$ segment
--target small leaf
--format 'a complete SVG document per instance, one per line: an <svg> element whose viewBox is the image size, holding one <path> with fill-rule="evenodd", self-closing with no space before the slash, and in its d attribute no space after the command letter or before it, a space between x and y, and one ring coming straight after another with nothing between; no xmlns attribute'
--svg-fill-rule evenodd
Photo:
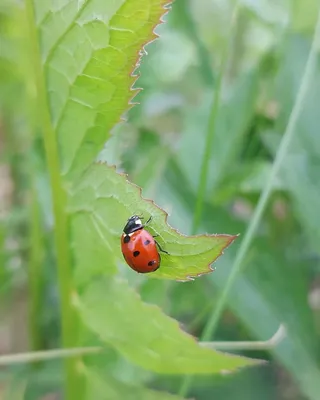
<svg viewBox="0 0 320 400"><path fill-rule="evenodd" d="M124 263L120 248L120 237L127 219L134 214L143 215L145 219L152 215L152 220L147 229L152 233L158 235L157 240L163 249L170 254L161 254L161 266L157 271L148 275L153 277L180 280L187 280L212 271L210 266L222 253L225 248L232 243L236 236L223 234L217 235L184 236L166 224L166 213L151 201L142 199L140 189L127 181L124 175L117 174L114 168L109 168L103 164L95 164L84 175L78 187L74 191L70 205L70 211L74 213L72 221L72 228L77 266L80 281L88 276L103 272L108 274L117 272L114 266L119 259Z"/></svg>
<svg viewBox="0 0 320 400"><path fill-rule="evenodd" d="M221 353L201 346L196 342L194 338L180 330L178 323L163 314L157 306L144 304L138 295L131 289L126 281L114 277L102 280L100 279L88 285L82 296L75 299L75 304L85 325L97 334L104 341L110 344L132 362L144 368L158 373L175 374L220 373L227 370L232 371L241 367L257 364L259 361L238 356Z"/></svg>

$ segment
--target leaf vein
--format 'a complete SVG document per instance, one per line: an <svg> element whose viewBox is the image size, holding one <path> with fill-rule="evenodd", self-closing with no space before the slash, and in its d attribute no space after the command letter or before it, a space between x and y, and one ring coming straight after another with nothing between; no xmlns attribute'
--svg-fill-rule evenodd
<svg viewBox="0 0 320 400"><path fill-rule="evenodd" d="M55 42L53 46L51 48L45 60L44 61L44 65L48 64L52 57L55 51L65 37L70 31L83 11L92 1L93 0L85 0L83 4L80 7L74 17L64 31L60 36Z"/></svg>

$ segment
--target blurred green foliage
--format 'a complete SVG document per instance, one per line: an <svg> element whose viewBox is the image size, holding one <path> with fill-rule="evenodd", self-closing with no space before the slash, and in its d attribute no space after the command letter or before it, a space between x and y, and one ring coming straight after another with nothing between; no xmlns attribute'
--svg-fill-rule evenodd
<svg viewBox="0 0 320 400"><path fill-rule="evenodd" d="M276 182L273 194L245 262L244 269L234 286L214 340L265 340L272 336L281 322L287 326L287 337L280 345L269 352L258 351L244 354L270 360L268 365L230 375L195 378L189 395L199 400L220 399L236 400L273 399L296 400L305 398L316 399L320 389L319 363L320 311L320 212L320 142L318 118L320 99L320 62L314 78L296 128L296 135ZM136 86L144 88L134 100L140 103L129 111L127 120L113 129L112 135L99 157L128 174L131 181L142 187L144 197L152 198L169 213L169 224L186 234L191 234L207 126L222 56L229 35L233 2L224 0L176 0L164 24L155 30L161 37L146 48L148 55L143 57ZM198 232L242 234L245 230L269 172L297 93L310 47L318 8L318 1L242 0L233 35L221 93L202 220ZM0 345L4 353L26 350L28 332L20 327L27 324L27 314L24 305L36 292L42 295L32 301L38 305L39 314L34 317L39 337L32 333L34 349L60 346L58 335L60 323L58 315L55 263L51 241L52 222L50 192L43 161L42 142L31 143L27 99L34 93L23 58L28 56L28 50L15 45L19 37L20 10L8 1L0 4L1 42L0 81L1 122L0 133L1 163L1 223L0 227L1 259L1 336ZM130 277L130 284L139 290L144 301L157 304L169 315L179 320L187 331L199 338L228 277L240 240L215 264L216 272L186 284ZM22 366L2 370L0 382L12 399L13 388L25 399L37 399L49 393L60 393L63 380L61 361L41 363L38 367ZM103 373L110 375L115 387L122 381L124 394L134 386L145 385L174 393L179 391L182 379L153 374L132 365L111 350L100 362L94 355L88 360ZM32 235L40 246L30 247L29 214L35 212L44 227L41 238L34 229ZM28 270L41 263L42 269L33 272L38 275L36 290L26 294ZM29 210L30 187L34 187L40 202L39 209ZM16 381L26 383L16 388ZM18 64L17 53L22 55ZM99 391L102 383L97 379Z"/></svg>

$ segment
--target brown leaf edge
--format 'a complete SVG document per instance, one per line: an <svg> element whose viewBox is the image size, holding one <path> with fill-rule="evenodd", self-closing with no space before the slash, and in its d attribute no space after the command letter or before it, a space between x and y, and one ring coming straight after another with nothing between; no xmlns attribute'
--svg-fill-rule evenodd
<svg viewBox="0 0 320 400"><path fill-rule="evenodd" d="M128 174L123 172L118 172L116 165L109 165L104 161L98 161L93 164L103 166L110 169L113 169L116 174L123 178L126 183L132 186L138 190L140 198L144 201L150 203L158 209L160 210L164 217L164 221L166 225L180 236L184 237L193 238L210 237L208 238L220 237L224 237L228 239L228 240L218 256L208 264L208 270L201 273L195 274L187 275L185 280L180 279L176 279L176 281L181 282L185 282L192 281L196 278L210 273L215 271L215 268L211 266L214 263L224 254L225 249L231 245L241 234L232 235L228 234L207 234L207 233L195 235L186 235L182 233L177 229L172 227L168 222L167 219L169 215L164 209L159 206L151 199L147 199L142 196L142 188L128 180ZM151 275L155 278L161 279L161 276L157 276L157 273Z"/></svg>
<svg viewBox="0 0 320 400"><path fill-rule="evenodd" d="M160 10L162 7L163 13L159 17L159 22L155 23L152 29L151 38L146 41L137 52L137 57L132 70L129 75L132 79L132 83L129 89L133 93L132 97L128 99L128 106L126 110L121 114L119 122L123 122L127 120L124 115L132 108L140 102L133 102L133 100L143 88L133 87L141 75L140 73L135 71L141 66L141 61L144 55L147 55L147 50L146 52L145 47L159 38L159 35L155 33L155 29L159 26L165 23L164 18L168 13L170 11L173 0L161 0L159 3Z"/></svg>

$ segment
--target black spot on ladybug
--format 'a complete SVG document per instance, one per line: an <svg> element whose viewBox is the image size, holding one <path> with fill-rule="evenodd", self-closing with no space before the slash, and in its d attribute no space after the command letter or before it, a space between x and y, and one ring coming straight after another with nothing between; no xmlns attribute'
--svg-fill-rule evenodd
<svg viewBox="0 0 320 400"><path fill-rule="evenodd" d="M134 257L138 257L140 255L140 251L134 251L133 254Z"/></svg>
<svg viewBox="0 0 320 400"><path fill-rule="evenodd" d="M151 241L147 239L146 241L145 239L144 245L148 245L152 242Z"/></svg>
<svg viewBox="0 0 320 400"><path fill-rule="evenodd" d="M148 266L153 266L156 262L157 261L153 260L148 262Z"/></svg>
<svg viewBox="0 0 320 400"><path fill-rule="evenodd" d="M127 234L124 238L124 243L128 243L130 240L130 236L128 235Z"/></svg>

